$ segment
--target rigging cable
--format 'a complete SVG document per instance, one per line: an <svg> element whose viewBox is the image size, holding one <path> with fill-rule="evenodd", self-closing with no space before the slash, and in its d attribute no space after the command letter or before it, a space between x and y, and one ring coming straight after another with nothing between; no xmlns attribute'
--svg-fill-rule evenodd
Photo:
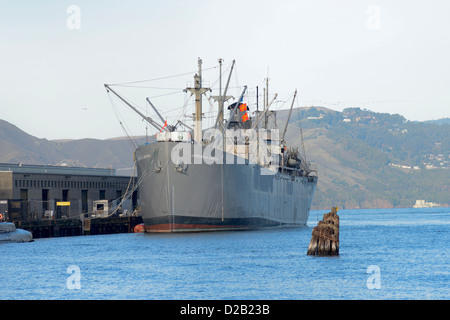
<svg viewBox="0 0 450 320"><path fill-rule="evenodd" d="M131 137L129 134L120 118L119 114L118 113L118 109L115 105L113 101L109 92L108 93L108 97L110 102L112 106L117 119L119 122L129 141L133 148L135 149L138 147L136 143Z"/></svg>
<svg viewBox="0 0 450 320"><path fill-rule="evenodd" d="M120 202L112 212L108 213L108 217L114 214L122 205L125 201L131 197L134 192L135 192L145 179L148 173L149 168L150 166L155 160L157 158L158 150L155 150L147 163L146 167L143 171L135 185L134 182L135 177L134 175L136 168L136 158L133 168L133 172L130 178L125 194L120 198L118 198L112 201L118 201L116 200L122 199ZM133 184L131 188L130 190L131 183L133 180Z"/></svg>
<svg viewBox="0 0 450 320"><path fill-rule="evenodd" d="M304 167L305 171L309 176L310 171L308 170L310 169L307 163L306 154L305 150L303 132L301 122L300 111L299 104L299 100L298 95L296 99L297 107L297 111L299 122L300 135L301 139L303 155L304 163Z"/></svg>
<svg viewBox="0 0 450 320"><path fill-rule="evenodd" d="M128 82L112 84L109 85L111 86L120 86L130 84L140 83L147 82L162 80L186 75L193 74L197 73L197 71L191 71L193 72L188 72L180 74L173 75L169 76L156 78L144 80ZM216 67L212 67L203 69L203 71L206 71L218 68L218 66L214 66Z"/></svg>

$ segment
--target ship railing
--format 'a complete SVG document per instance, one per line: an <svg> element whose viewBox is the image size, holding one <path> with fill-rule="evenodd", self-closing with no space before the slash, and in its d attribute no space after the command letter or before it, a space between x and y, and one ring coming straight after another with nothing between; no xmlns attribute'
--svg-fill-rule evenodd
<svg viewBox="0 0 450 320"><path fill-rule="evenodd" d="M308 162L310 163L308 163L308 167L309 175L312 176L317 176L318 174L317 164L315 163Z"/></svg>
<svg viewBox="0 0 450 320"><path fill-rule="evenodd" d="M188 142L188 143L192 142L192 137L190 132L184 131L175 131L171 132L167 131L162 131L156 134L157 143L158 142Z"/></svg>
<svg viewBox="0 0 450 320"><path fill-rule="evenodd" d="M303 169L292 167L283 166L279 166L279 171L283 173L283 172L288 174L290 175L299 176L303 176L305 175L305 171Z"/></svg>
<svg viewBox="0 0 450 320"><path fill-rule="evenodd" d="M194 88L195 86L195 82L191 81L186 81L186 88ZM208 81L202 81L202 87L205 88L210 88L210 82Z"/></svg>
<svg viewBox="0 0 450 320"><path fill-rule="evenodd" d="M313 164L309 163L306 167L306 171L303 167L298 168L294 167L283 166L279 166L279 171L288 173L289 175L304 176L314 177L315 175L317 178L317 166L314 162Z"/></svg>

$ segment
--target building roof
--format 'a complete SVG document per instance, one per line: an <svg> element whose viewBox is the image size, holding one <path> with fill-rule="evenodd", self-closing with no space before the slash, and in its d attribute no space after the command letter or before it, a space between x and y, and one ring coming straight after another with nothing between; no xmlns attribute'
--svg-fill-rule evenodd
<svg viewBox="0 0 450 320"><path fill-rule="evenodd" d="M77 175L106 176L116 176L116 169L100 168L93 168L71 167L62 166L40 165L16 164L0 163L0 171L11 171L15 173L40 174L54 174Z"/></svg>

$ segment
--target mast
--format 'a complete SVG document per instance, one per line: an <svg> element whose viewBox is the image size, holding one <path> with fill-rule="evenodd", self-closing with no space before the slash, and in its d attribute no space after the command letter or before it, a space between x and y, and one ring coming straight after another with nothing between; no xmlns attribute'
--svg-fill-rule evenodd
<svg viewBox="0 0 450 320"><path fill-rule="evenodd" d="M205 92L210 91L210 88L203 88L202 85L202 68L201 70L202 60L198 57L198 65L199 69L198 74L194 74L194 87L189 87L185 89L185 92L188 91L195 95L195 120L194 135L194 139L197 143L202 144L202 96Z"/></svg>
<svg viewBox="0 0 450 320"><path fill-rule="evenodd" d="M220 113L223 109L223 105L222 90L222 65L223 59L219 58L218 63L219 61L219 76L219 102L220 100L219 107L219 111Z"/></svg>
<svg viewBox="0 0 450 320"><path fill-rule="evenodd" d="M105 84L104 85L108 92L110 91L115 95L123 102L150 124L159 131L166 130L164 131L168 131L168 129L159 125L159 124L155 122L152 118L148 117L143 114L130 103L113 90L109 85Z"/></svg>
<svg viewBox="0 0 450 320"><path fill-rule="evenodd" d="M285 125L280 141L283 141L286 133L287 129L291 114L295 99L297 94L297 90L295 90L294 96L292 102L287 119Z"/></svg>
<svg viewBox="0 0 450 320"><path fill-rule="evenodd" d="M267 103L266 102L266 95L265 93L266 89L267 88L263 87L263 113L266 108Z"/></svg>
<svg viewBox="0 0 450 320"><path fill-rule="evenodd" d="M148 96L146 99L147 101L156 113L164 125L165 121L164 119L161 115L156 108L149 99Z"/></svg>
<svg viewBox="0 0 450 320"><path fill-rule="evenodd" d="M163 126L163 128L167 131L173 132L175 130L175 126L166 124L167 122L167 120L164 120L164 119L157 109L149 99L147 96L146 100L151 106L158 116L162 122Z"/></svg>
<svg viewBox="0 0 450 320"><path fill-rule="evenodd" d="M268 85L269 80L267 77L266 79L266 83L265 96L266 94L265 100L267 104L269 100ZM268 115L267 110L264 115L264 129L267 129L268 125ZM268 109L267 105L266 108L267 109Z"/></svg>
<svg viewBox="0 0 450 320"><path fill-rule="evenodd" d="M264 118L265 118L266 114L268 111L268 110L277 97L277 93L276 93L273 98L271 102L268 104L267 105L260 115L258 115L257 121L253 123L252 128L257 128L258 125L260 121Z"/></svg>
<svg viewBox="0 0 450 320"><path fill-rule="evenodd" d="M228 96L226 95L230 81L235 62L235 60L233 60L228 78L223 94L222 94L221 90L222 78L221 80L222 70L222 59L219 59L220 73L220 83L219 96L211 96L211 98L217 101L218 101L219 106L218 108L218 112L216 120L215 127L220 123L219 128L219 130L223 132L223 124L224 104L228 99L232 98L232 96Z"/></svg>
<svg viewBox="0 0 450 320"><path fill-rule="evenodd" d="M258 114L259 111L259 109L258 100L259 102L258 98L259 100L258 86L256 86L256 110Z"/></svg>

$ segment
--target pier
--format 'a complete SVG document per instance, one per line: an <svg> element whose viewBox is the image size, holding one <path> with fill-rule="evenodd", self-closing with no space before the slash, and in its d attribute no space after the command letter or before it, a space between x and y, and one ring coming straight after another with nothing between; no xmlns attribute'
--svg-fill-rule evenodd
<svg viewBox="0 0 450 320"><path fill-rule="evenodd" d="M129 217L92 218L86 218L82 219L78 218L54 219L47 219L23 221L16 221L15 224L17 228L23 229L31 232L34 239L39 238L61 237L70 236L93 235L124 233L133 233L135 226L143 222L141 216L131 216Z"/></svg>

